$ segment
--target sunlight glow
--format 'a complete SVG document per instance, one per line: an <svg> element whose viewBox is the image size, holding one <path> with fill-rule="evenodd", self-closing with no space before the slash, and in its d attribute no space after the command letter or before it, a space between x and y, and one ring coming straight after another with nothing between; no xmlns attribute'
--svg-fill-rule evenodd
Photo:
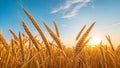
<svg viewBox="0 0 120 68"><path fill-rule="evenodd" d="M97 37L93 37L90 41L89 44L92 46L98 45L101 41L101 39L100 38L96 36Z"/></svg>

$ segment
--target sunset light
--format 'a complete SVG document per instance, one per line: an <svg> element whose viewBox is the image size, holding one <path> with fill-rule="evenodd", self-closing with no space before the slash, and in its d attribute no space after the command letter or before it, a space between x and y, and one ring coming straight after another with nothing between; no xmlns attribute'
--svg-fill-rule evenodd
<svg viewBox="0 0 120 68"><path fill-rule="evenodd" d="M90 40L89 44L92 46L97 45L99 44L101 40L100 37L96 37L98 36L94 37Z"/></svg>

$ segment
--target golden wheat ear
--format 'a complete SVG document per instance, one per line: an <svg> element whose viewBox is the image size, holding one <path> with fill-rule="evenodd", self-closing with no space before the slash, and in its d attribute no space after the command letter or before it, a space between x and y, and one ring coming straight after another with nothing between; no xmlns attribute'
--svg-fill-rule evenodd
<svg viewBox="0 0 120 68"><path fill-rule="evenodd" d="M43 41L46 46L47 49L49 53L50 56L51 54L49 44L42 30L36 21L28 11L24 8L23 9L25 13L31 21L32 23L35 27L39 33Z"/></svg>
<svg viewBox="0 0 120 68"><path fill-rule="evenodd" d="M8 45L9 45L6 40L3 36L1 32L0 33L0 40L5 48L7 52L8 50L9 52L9 48Z"/></svg>
<svg viewBox="0 0 120 68"><path fill-rule="evenodd" d="M114 47L112 43L111 39L109 35L106 35L106 39L107 39L110 45L112 50L115 51L114 48Z"/></svg>
<svg viewBox="0 0 120 68"><path fill-rule="evenodd" d="M24 29L28 35L29 37L32 41L38 51L40 51L39 47L34 37L30 31L27 25L26 25L24 21L22 21L22 22Z"/></svg>
<svg viewBox="0 0 120 68"><path fill-rule="evenodd" d="M85 44L83 46L83 44L85 41L91 30L95 24L95 22L93 22L90 26L82 36L78 41L74 50L74 53L77 54L80 52L81 52L81 51L83 48Z"/></svg>
<svg viewBox="0 0 120 68"><path fill-rule="evenodd" d="M21 51L22 60L24 63L25 58L24 60L25 53L24 55L24 47L23 46L24 44L22 40L22 36L20 32L19 33L19 39Z"/></svg>
<svg viewBox="0 0 120 68"><path fill-rule="evenodd" d="M53 21L54 26L56 31L57 36L60 37L60 35L57 24L56 25L56 21Z"/></svg>
<svg viewBox="0 0 120 68"><path fill-rule="evenodd" d="M17 36L12 30L13 29L9 29L10 33L11 33L15 40L19 40Z"/></svg>
<svg viewBox="0 0 120 68"><path fill-rule="evenodd" d="M59 48L62 49L62 45L60 40L56 34L51 30L45 22L43 22L43 23L50 35L55 41L58 45Z"/></svg>
<svg viewBox="0 0 120 68"><path fill-rule="evenodd" d="M87 25L84 25L76 37L75 41L76 40L78 40L84 30L86 26Z"/></svg>
<svg viewBox="0 0 120 68"><path fill-rule="evenodd" d="M62 44L59 37L53 32L45 22L43 22L43 23L50 35L53 39L53 41L54 39L57 44L63 56L68 60L68 58L62 47Z"/></svg>
<svg viewBox="0 0 120 68"><path fill-rule="evenodd" d="M12 56L16 57L14 56L16 56L15 47L15 40L13 39L11 39L11 43L12 51Z"/></svg>

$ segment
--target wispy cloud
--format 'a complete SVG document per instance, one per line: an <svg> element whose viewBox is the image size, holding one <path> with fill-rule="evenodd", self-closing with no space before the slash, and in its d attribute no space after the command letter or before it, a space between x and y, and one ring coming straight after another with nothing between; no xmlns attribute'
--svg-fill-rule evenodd
<svg viewBox="0 0 120 68"><path fill-rule="evenodd" d="M65 4L62 4L62 5L58 7L53 9L51 12L52 14L55 13L66 10L71 9L72 6L76 6L74 7L72 7L74 8L70 11L66 13L61 17L64 18L69 18L74 16L77 15L78 11L82 8L87 5L87 3L91 2L91 0L66 0ZM78 5L75 5L76 4Z"/></svg>
<svg viewBox="0 0 120 68"><path fill-rule="evenodd" d="M61 18L69 18L75 16L80 9L87 4L83 3L82 4L78 4L77 6L73 8L73 10L69 12L62 16L64 17Z"/></svg>

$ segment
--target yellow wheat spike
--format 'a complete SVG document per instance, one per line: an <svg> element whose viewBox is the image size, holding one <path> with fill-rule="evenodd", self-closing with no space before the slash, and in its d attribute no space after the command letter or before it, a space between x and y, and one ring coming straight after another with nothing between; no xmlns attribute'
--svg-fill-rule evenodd
<svg viewBox="0 0 120 68"><path fill-rule="evenodd" d="M28 11L24 8L23 9L24 11L27 16L28 16L32 23L36 28L43 40L45 45L46 45L46 47L48 51L49 55L51 55L49 44L43 32L40 27L36 21Z"/></svg>
<svg viewBox="0 0 120 68"><path fill-rule="evenodd" d="M43 22L43 23L50 35L55 41L57 43L59 48L62 49L61 41L60 40L56 34L51 30L45 22Z"/></svg>
<svg viewBox="0 0 120 68"><path fill-rule="evenodd" d="M8 44L4 37L3 36L1 32L0 33L0 40L5 48L7 52L8 50L9 52Z"/></svg>
<svg viewBox="0 0 120 68"><path fill-rule="evenodd" d="M9 29L10 33L11 33L15 40L18 40L18 38L14 32L13 33L12 29Z"/></svg>
<svg viewBox="0 0 120 68"><path fill-rule="evenodd" d="M86 26L87 25L84 25L76 37L76 40L78 40Z"/></svg>
<svg viewBox="0 0 120 68"><path fill-rule="evenodd" d="M20 32L19 33L19 39L21 51L22 59L23 63L25 59L24 58L24 47L23 46L24 44L22 40L22 36Z"/></svg>
<svg viewBox="0 0 120 68"><path fill-rule="evenodd" d="M78 41L74 50L75 53L79 52L80 49L84 48L82 46L82 45L86 39L91 30L95 24L95 22L91 24L91 25L86 31L83 35ZM83 46L84 46L84 45L83 44ZM82 48L81 48L81 47L82 47Z"/></svg>
<svg viewBox="0 0 120 68"><path fill-rule="evenodd" d="M106 37L110 45L112 50L115 51L114 48L113 44L112 43L109 35L106 36Z"/></svg>
<svg viewBox="0 0 120 68"><path fill-rule="evenodd" d="M56 32L57 36L60 37L60 36L57 24L56 25L56 21L52 22L54 23L54 25Z"/></svg>
<svg viewBox="0 0 120 68"><path fill-rule="evenodd" d="M25 23L26 22L22 21L23 26L28 35L37 49L39 51L40 51L39 47L36 41L35 40L35 39L30 31L28 27Z"/></svg>

